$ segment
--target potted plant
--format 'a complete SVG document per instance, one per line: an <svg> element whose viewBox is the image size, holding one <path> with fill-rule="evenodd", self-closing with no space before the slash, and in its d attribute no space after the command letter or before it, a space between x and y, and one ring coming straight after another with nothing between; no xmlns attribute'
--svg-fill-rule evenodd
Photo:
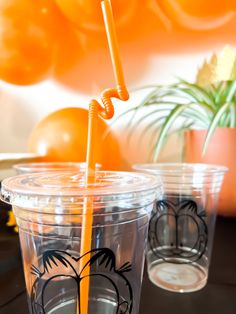
<svg viewBox="0 0 236 314"><path fill-rule="evenodd" d="M159 154L171 132L183 132L185 140L185 151L183 161L190 162L200 162L226 165L230 169L226 176L219 203L219 213L225 215L236 215L236 108L236 54L227 46L221 54L212 56L210 63L205 63L199 71L197 77L196 83L192 83L179 79L177 83L165 86L153 86L139 105L128 110L129 113L133 111L132 120L141 108L152 108L152 110L146 110L134 125L135 126L141 121L152 117L152 121L147 124L146 129L154 128L154 133L156 138L152 153L152 158L154 162L158 161ZM160 132L155 132L158 126ZM126 112L121 115L127 114L127 110Z"/></svg>

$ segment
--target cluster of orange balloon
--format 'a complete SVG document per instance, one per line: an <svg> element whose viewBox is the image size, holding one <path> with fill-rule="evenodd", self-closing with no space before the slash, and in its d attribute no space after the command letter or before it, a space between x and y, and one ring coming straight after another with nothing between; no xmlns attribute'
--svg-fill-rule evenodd
<svg viewBox="0 0 236 314"><path fill-rule="evenodd" d="M80 58L82 51L81 37L78 31L87 32L104 32L103 22L100 5L100 0L88 0L84 1L70 0L9 0L0 2L0 26L1 30L0 45L0 79L7 82L18 85L26 85L33 84L42 80L55 73L59 73L65 70ZM124 25L129 18L134 15L139 1L135 0L117 0L113 2L115 15L118 25Z"/></svg>
<svg viewBox="0 0 236 314"><path fill-rule="evenodd" d="M13 84L22 85L34 84L50 76L58 77L65 72L74 67L80 62L81 57L87 55L91 49L102 45L106 48L103 22L100 5L100 0L9 0L0 2L0 27L1 31L0 44L0 79ZM199 31L218 29L236 21L235 16L236 9L235 0L129 0L111 0L120 40L131 40L140 36L142 32L154 32L157 27L171 25L172 33L177 29L182 28L186 33L190 30ZM164 39L162 45L169 39ZM169 40L173 41L171 34Z"/></svg>
<svg viewBox="0 0 236 314"><path fill-rule="evenodd" d="M0 44L0 79L13 84L22 85L32 84L42 80L49 75L53 62L56 46L56 42L59 38L56 29L60 30L62 21L59 10L56 9L50 0L35 1L27 0L9 0L0 2L0 27L1 31Z"/></svg>

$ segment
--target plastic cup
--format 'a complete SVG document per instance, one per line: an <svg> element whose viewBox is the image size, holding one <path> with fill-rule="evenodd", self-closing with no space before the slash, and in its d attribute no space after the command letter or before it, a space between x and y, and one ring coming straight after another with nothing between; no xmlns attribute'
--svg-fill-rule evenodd
<svg viewBox="0 0 236 314"><path fill-rule="evenodd" d="M141 164L133 166L136 170L140 170L154 174L161 178L163 190L162 199L157 200L156 205L152 213L149 228L147 259L149 279L156 285L164 289L176 292L189 292L198 290L202 288L206 285L207 281L212 249L217 209L218 196L220 191L224 175L228 168L220 166L201 164L179 164Z"/></svg>
<svg viewBox="0 0 236 314"><path fill-rule="evenodd" d="M89 308L89 314L120 313L138 313L145 250L149 218L155 200L158 183L155 177L150 175L121 172L96 172L95 183L85 187L85 172L75 173L50 172L19 175L5 179L2 184L1 196L4 201L12 204L19 230L29 308L31 314L41 313L54 314L80 314L80 284L85 279L83 275L84 269L80 270L79 264L82 259L86 259L86 267L90 267ZM80 257L81 241L81 226L84 206L88 201L93 208L93 228L91 242L91 251Z"/></svg>
<svg viewBox="0 0 236 314"><path fill-rule="evenodd" d="M33 162L29 163L22 163L16 164L12 167L16 170L17 174L31 173L38 172L60 171L74 171L79 170L77 171L85 170L86 168L86 163L84 162ZM101 165L100 164L96 164L96 168L98 171L101 167Z"/></svg>

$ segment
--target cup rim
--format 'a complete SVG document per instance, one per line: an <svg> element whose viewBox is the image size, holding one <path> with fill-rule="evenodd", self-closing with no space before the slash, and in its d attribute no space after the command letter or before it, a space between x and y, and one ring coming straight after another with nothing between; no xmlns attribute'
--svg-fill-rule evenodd
<svg viewBox="0 0 236 314"><path fill-rule="evenodd" d="M175 163L171 162L169 163L165 163L161 162L163 163L140 163L134 164L132 168L136 170L137 171L142 172L142 171L157 175L164 176L178 176L182 175L191 177L192 176L199 176L197 175L206 176L211 176L215 174L224 174L228 172L228 168L226 166L213 164L201 163Z"/></svg>

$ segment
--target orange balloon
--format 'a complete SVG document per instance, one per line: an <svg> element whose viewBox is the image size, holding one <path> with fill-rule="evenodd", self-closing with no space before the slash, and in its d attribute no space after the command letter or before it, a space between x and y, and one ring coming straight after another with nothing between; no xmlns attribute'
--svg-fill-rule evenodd
<svg viewBox="0 0 236 314"><path fill-rule="evenodd" d="M73 84L77 84L82 81L77 78L82 77L80 66L81 59L85 56L85 50L82 44L82 40L78 33L75 33L73 28L65 25L64 29L60 32L61 36L61 39L58 45L58 48L55 60L55 66L54 64L53 74L54 78L58 80L59 82L64 84L71 72L77 72L73 80ZM86 75L89 75L89 70L86 68Z"/></svg>
<svg viewBox="0 0 236 314"><path fill-rule="evenodd" d="M54 0L58 5L62 11L73 24L79 28L86 30L95 31L104 30L104 26L101 8L101 0ZM116 22L116 26L118 27L127 23L135 13L138 7L139 0L111 0L114 16Z"/></svg>
<svg viewBox="0 0 236 314"><path fill-rule="evenodd" d="M82 162L86 160L87 137L88 125L88 111L80 108L65 108L52 113L42 120L33 130L29 139L29 151L32 152L41 154L46 156L45 161L59 161ZM96 162L100 163L105 170L121 170L124 166L118 143L113 133L109 133L104 139L104 135L109 129L106 123L99 117L98 123L97 146L96 145L97 157Z"/></svg>
<svg viewBox="0 0 236 314"><path fill-rule="evenodd" d="M57 7L49 0L9 0L5 1L0 1L0 27L1 31L0 44L0 79L13 84L22 85L26 85L35 83L47 77L51 69L55 53L55 39L56 33L61 32L58 28L63 17Z"/></svg>
<svg viewBox="0 0 236 314"><path fill-rule="evenodd" d="M222 26L231 21L235 16L235 12L232 4L232 0L193 0L156 0L158 4L162 8L164 12L172 21L176 22L181 25L190 29L199 30L204 30L217 28Z"/></svg>

